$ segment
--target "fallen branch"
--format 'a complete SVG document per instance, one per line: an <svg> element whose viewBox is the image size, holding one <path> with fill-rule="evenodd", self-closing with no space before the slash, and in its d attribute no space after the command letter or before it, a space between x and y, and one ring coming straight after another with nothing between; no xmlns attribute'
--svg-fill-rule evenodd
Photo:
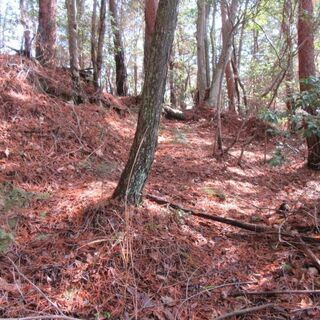
<svg viewBox="0 0 320 320"><path fill-rule="evenodd" d="M232 317L246 314L251 313L257 311L259 311L263 309L272 308L276 305L272 304L264 304L264 305L243 309L238 310L228 313L225 314L216 318L213 319L215 320L219 320L226 319Z"/></svg>
<svg viewBox="0 0 320 320"><path fill-rule="evenodd" d="M167 200L158 197L151 194L147 194L146 197L151 200L159 204L163 205L167 205L174 209L183 211L197 217L213 221L222 223L250 231L258 233L262 233L268 235L272 235L274 234L278 236L280 232L282 237L289 237L294 240L298 243L301 243L301 239L306 242L311 243L320 243L320 238L311 237L307 236L302 236L279 230L271 227L260 225L253 224L242 222L238 220L227 218L222 217L202 212L198 212L194 210L187 208L182 207L178 204L172 203Z"/></svg>
<svg viewBox="0 0 320 320"><path fill-rule="evenodd" d="M307 294L312 295L316 295L320 294L320 290L282 290L284 291L279 290L275 290L275 291L251 291L245 292L247 291L236 292L229 295L229 296L233 297L245 295L245 296L249 296L261 295L265 296L284 295L288 294L293 295L303 295Z"/></svg>
<svg viewBox="0 0 320 320"><path fill-rule="evenodd" d="M47 319L49 320L53 319L68 320L82 320L78 318L68 317L69 316L52 315L43 315L41 316L31 316L27 317L13 318L0 318L0 320L43 320Z"/></svg>

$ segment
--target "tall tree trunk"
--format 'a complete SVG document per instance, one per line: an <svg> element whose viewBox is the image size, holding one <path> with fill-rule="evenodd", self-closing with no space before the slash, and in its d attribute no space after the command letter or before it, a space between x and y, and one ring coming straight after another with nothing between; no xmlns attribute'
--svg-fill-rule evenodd
<svg viewBox="0 0 320 320"><path fill-rule="evenodd" d="M310 86L302 81L303 80L316 75L315 61L314 42L313 6L312 0L299 0L298 32L298 50L299 68L300 90L302 92L310 90ZM320 170L320 138L314 134L307 138L308 154L308 159L307 161L308 165L311 169ZM312 115L316 115L316 109L311 106L306 109Z"/></svg>
<svg viewBox="0 0 320 320"><path fill-rule="evenodd" d="M84 101L81 90L81 87L79 71L79 57L77 41L77 23L76 16L77 18L76 9L76 0L66 0L67 13L68 23L68 33L69 47L70 63L70 67L71 75L73 83L73 99L76 104L78 104Z"/></svg>
<svg viewBox="0 0 320 320"><path fill-rule="evenodd" d="M230 59L232 51L232 40L235 30L234 23L239 0L232 0L231 4L228 11L228 17L225 24L222 27L222 33L223 43L218 63L215 70L209 96L208 103L214 107L218 107L219 103L220 93L221 95L221 89L223 78L223 74L224 74L227 63ZM226 0L222 0L221 3L222 6L226 6Z"/></svg>
<svg viewBox="0 0 320 320"><path fill-rule="evenodd" d="M294 79L293 52L293 43L292 34L290 30L290 26L292 25L293 21L293 15L292 0L284 0L283 10L282 31L284 38L285 43L286 41L285 55L287 60L286 65L285 83L286 97L286 104L288 113L290 118L292 115L292 97L294 93L293 84ZM289 122L289 130L291 127L290 120Z"/></svg>
<svg viewBox="0 0 320 320"><path fill-rule="evenodd" d="M212 84L217 62L216 45L216 21L217 5L217 1L215 0L213 0L212 22L212 23L210 31L211 51L211 62L212 76L210 85Z"/></svg>
<svg viewBox="0 0 320 320"><path fill-rule="evenodd" d="M123 48L122 37L118 17L117 6L115 0L109 0L109 5L111 17L111 22L114 39L114 43L116 70L116 83L117 95L123 96L127 95L127 72L125 63L124 46Z"/></svg>
<svg viewBox="0 0 320 320"><path fill-rule="evenodd" d="M173 48L172 48L169 61L169 78L170 96L170 102L171 106L176 107L177 103L175 88L174 77L174 52Z"/></svg>
<svg viewBox="0 0 320 320"><path fill-rule="evenodd" d="M142 102L139 114L137 127L132 147L131 148L129 158L113 196L130 204L138 204L141 200L142 192L148 177L152 165L157 144L158 133L161 111L161 105L163 100L166 82L169 57L175 30L177 18L177 11L179 0L160 0L157 14L155 30L150 49L150 53L145 71L145 81L142 96Z"/></svg>
<svg viewBox="0 0 320 320"><path fill-rule="evenodd" d="M152 39L152 36L154 32L155 27L156 17L158 5L159 0L145 0L145 31L144 52L144 71L148 63L147 62L149 53Z"/></svg>
<svg viewBox="0 0 320 320"><path fill-rule="evenodd" d="M205 94L207 86L207 74L206 53L206 47L205 43L207 23L206 24L207 18L206 20L207 14L207 5L206 0L198 0L197 3L198 12L197 21L197 89L199 93L199 103L204 102Z"/></svg>
<svg viewBox="0 0 320 320"><path fill-rule="evenodd" d="M39 0L39 16L36 47L36 57L43 65L50 64L54 64L56 55L56 14L57 0Z"/></svg>
<svg viewBox="0 0 320 320"><path fill-rule="evenodd" d="M93 8L91 22L91 59L93 70L93 76L94 84L97 90L99 82L97 75L97 12L98 0L93 0Z"/></svg>
<svg viewBox="0 0 320 320"><path fill-rule="evenodd" d="M26 0L20 0L20 20L24 30L23 45L22 49L23 53L26 57L31 58L31 43L32 41L31 36L30 19L29 21L28 9L26 4Z"/></svg>
<svg viewBox="0 0 320 320"><path fill-rule="evenodd" d="M81 69L84 69L85 68L84 61L84 54L83 50L84 42L84 30L83 30L85 26L84 25L83 18L85 11L85 0L76 0L77 11L78 31L78 37L77 41L78 43L79 61L79 65Z"/></svg>
<svg viewBox="0 0 320 320"><path fill-rule="evenodd" d="M209 95L208 103L213 107L217 108L217 125L216 140L214 146L213 154L217 153L216 152L216 146L221 154L223 152L222 137L221 110L221 102L220 104L223 78L227 63L230 59L232 51L232 42L236 27L234 24L236 14L238 6L238 0L232 0L230 5L228 9L228 17L225 24L222 27L222 47L218 63L215 69ZM221 6L227 6L226 0L221 0Z"/></svg>
<svg viewBox="0 0 320 320"><path fill-rule="evenodd" d="M235 113L236 111L235 96L236 92L235 85L234 76L231 63L231 55L230 53L229 61L227 61L225 71L228 99L229 111ZM226 6L222 3L221 4L221 11L222 25L228 24L227 19L227 14L226 10L227 10ZM227 42L227 39L225 39L226 35L226 33L222 34L223 38L223 42Z"/></svg>
<svg viewBox="0 0 320 320"><path fill-rule="evenodd" d="M96 56L96 72L94 75L94 84L96 88L100 87L101 74L103 58L103 49L104 41L106 26L106 7L107 3L106 0L101 0L100 5L100 13L98 31L98 38Z"/></svg>

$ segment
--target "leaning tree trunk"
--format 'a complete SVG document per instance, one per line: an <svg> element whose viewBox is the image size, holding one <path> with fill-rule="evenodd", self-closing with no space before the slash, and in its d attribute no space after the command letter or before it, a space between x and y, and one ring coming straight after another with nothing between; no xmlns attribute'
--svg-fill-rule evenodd
<svg viewBox="0 0 320 320"><path fill-rule="evenodd" d="M124 50L120 28L118 18L117 6L115 0L109 0L109 5L111 17L111 22L114 39L114 43L116 70L116 83L117 95L122 96L127 95L127 71L125 63L125 59Z"/></svg>
<svg viewBox="0 0 320 320"><path fill-rule="evenodd" d="M145 0L145 31L144 52L144 69L145 71L147 65L149 52L150 50L152 38L154 31L155 27L156 17L158 5L159 0Z"/></svg>
<svg viewBox="0 0 320 320"><path fill-rule="evenodd" d="M68 35L69 45L70 65L70 69L72 78L73 86L73 99L76 104L83 102L83 97L81 91L81 87L79 71L79 57L77 41L77 24L76 15L77 17L76 10L76 0L66 0L67 13L68 17Z"/></svg>
<svg viewBox="0 0 320 320"><path fill-rule="evenodd" d="M37 36L36 47L36 57L43 65L50 64L54 64L56 55L56 18L57 0L39 0L39 12Z"/></svg>
<svg viewBox="0 0 320 320"><path fill-rule="evenodd" d="M314 38L313 9L313 4L312 0L299 0L298 34L298 49L299 69L300 89L301 93L310 90L310 86L302 81L303 80L316 75L315 61ZM307 162L310 169L320 170L320 138L314 134L308 137L307 136L308 156ZM316 115L316 110L313 106L309 106L306 111L312 115Z"/></svg>
<svg viewBox="0 0 320 320"><path fill-rule="evenodd" d="M157 15L155 29L150 49L150 53L145 72L145 81L142 96L142 100L135 137L130 152L129 158L113 196L130 204L138 204L141 200L142 192L148 177L154 158L157 142L161 111L161 106L164 96L170 51L173 41L177 18L177 9L179 0L160 0Z"/></svg>

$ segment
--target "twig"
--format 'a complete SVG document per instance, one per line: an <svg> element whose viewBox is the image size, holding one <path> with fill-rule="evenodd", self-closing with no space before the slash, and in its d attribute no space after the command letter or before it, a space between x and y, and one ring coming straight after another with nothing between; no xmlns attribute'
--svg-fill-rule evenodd
<svg viewBox="0 0 320 320"><path fill-rule="evenodd" d="M305 295L303 294L315 295L320 294L320 290L284 290L282 291L276 290L274 291L252 291L247 292L243 291L244 292L238 292L230 294L231 297L234 297L243 295L247 296L261 295L265 296L282 295L290 294L293 295Z"/></svg>
<svg viewBox="0 0 320 320"><path fill-rule="evenodd" d="M25 279L28 283L38 291L49 303L51 305L59 312L61 316L65 318L67 317L60 309L57 305L57 304L52 301L45 293L30 280L21 272L17 266L12 260L12 259L8 257L6 258L10 261L14 268L21 277ZM42 318L37 318L40 319ZM60 318L61 320L61 317Z"/></svg>
<svg viewBox="0 0 320 320"><path fill-rule="evenodd" d="M214 319L215 320L220 320L229 318L235 316L243 315L249 313L250 313L264 309L271 308L272 308L276 305L272 304L266 304L258 306L249 308L237 310L229 313L227 313Z"/></svg>
<svg viewBox="0 0 320 320"><path fill-rule="evenodd" d="M66 316L58 315L44 315L42 316L36 316L13 318L0 318L0 320L42 320L49 319L47 320L54 319L71 320L82 320L79 318L75 318Z"/></svg>
<svg viewBox="0 0 320 320"><path fill-rule="evenodd" d="M220 285L206 288L195 294L188 297L180 304L178 308L175 316L175 320L178 319L179 312L182 306L188 301L194 298L203 294L203 293L215 291L215 290L230 286L238 286L248 284L252 284L258 282L256 281L250 281L246 282L237 282L227 283Z"/></svg>

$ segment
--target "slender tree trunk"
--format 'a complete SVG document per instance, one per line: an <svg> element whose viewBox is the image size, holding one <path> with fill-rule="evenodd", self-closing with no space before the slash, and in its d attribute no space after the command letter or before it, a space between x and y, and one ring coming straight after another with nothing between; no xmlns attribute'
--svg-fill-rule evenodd
<svg viewBox="0 0 320 320"><path fill-rule="evenodd" d="M230 59L232 51L232 40L235 29L234 22L237 9L238 5L238 0L232 0L231 4L229 8L229 13L228 18L226 22L222 27L222 33L223 43L218 63L215 70L209 96L208 103L214 107L218 107L219 103L219 98L221 95L220 91L222 86L223 76L227 63ZM226 5L226 0L221 0L221 6Z"/></svg>
<svg viewBox="0 0 320 320"><path fill-rule="evenodd" d="M36 51L36 57L43 65L50 64L54 64L56 55L56 12L57 0L39 0L39 21L37 34Z"/></svg>
<svg viewBox="0 0 320 320"><path fill-rule="evenodd" d="M286 63L287 65L285 77L286 102L287 109L289 114L288 128L291 129L291 123L290 119L292 115L293 110L292 105L292 97L294 93L293 84L294 79L293 52L293 43L292 34L289 27L293 24L293 15L292 0L284 0L283 11L282 31L286 45L286 53L285 55L287 60Z"/></svg>
<svg viewBox="0 0 320 320"><path fill-rule="evenodd" d="M314 42L313 6L312 0L299 0L298 34L298 48L299 68L300 90L302 92L310 90L310 86L303 81L303 80L316 75L315 61ZM308 154L308 167L315 170L320 170L320 138L314 134L307 138ZM316 115L316 110L312 105L306 109L312 115Z"/></svg>
<svg viewBox="0 0 320 320"><path fill-rule="evenodd" d="M115 0L109 0L109 4L111 17L111 22L114 39L115 60L116 64L116 83L117 95L122 96L127 95L127 72L126 68L125 61L124 49L122 41L122 37L119 24L118 17L116 2Z"/></svg>
<svg viewBox="0 0 320 320"><path fill-rule="evenodd" d="M100 88L101 75L103 59L103 51L104 41L106 26L106 7L107 3L106 0L101 0L100 5L100 14L99 18L98 35L97 49L96 56L96 74L94 74L94 84L97 89Z"/></svg>
<svg viewBox="0 0 320 320"><path fill-rule="evenodd" d="M148 177L154 158L155 150L156 150L162 103L165 89L169 57L175 30L177 18L177 11L179 0L160 0L158 9L154 34L150 49L150 53L145 71L145 81L142 96L142 102L139 114L137 127L133 143L130 152L129 159L123 172L117 187L112 197L117 198L130 204L138 204L141 200L142 192Z"/></svg>
<svg viewBox="0 0 320 320"><path fill-rule="evenodd" d="M93 70L93 81L96 89L98 88L99 80L98 82L97 71L97 12L98 0L93 0L93 7L91 23L91 59Z"/></svg>
<svg viewBox="0 0 320 320"><path fill-rule="evenodd" d="M22 49L23 53L26 57L31 58L31 41L32 43L31 34L30 22L29 18L28 11L26 3L26 0L20 0L20 15L21 19L20 20L24 30L23 45Z"/></svg>
<svg viewBox="0 0 320 320"><path fill-rule="evenodd" d="M210 31L211 51L211 62L212 76L210 85L212 85L216 67L217 62L216 45L216 18L217 8L217 4L216 0L213 0L212 22L212 23Z"/></svg>
<svg viewBox="0 0 320 320"><path fill-rule="evenodd" d="M84 29L83 21L83 17L85 9L85 0L76 0L77 11L78 31L78 37L77 41L78 43L79 61L79 65L81 69L84 69L85 68L84 61L84 52L83 47L84 43L83 31L84 33L83 27Z"/></svg>
<svg viewBox="0 0 320 320"><path fill-rule="evenodd" d="M170 96L170 102L171 106L176 107L177 103L175 87L174 78L174 52L173 48L172 48L169 61L169 78Z"/></svg>
<svg viewBox="0 0 320 320"><path fill-rule="evenodd" d="M144 52L144 70L145 70L147 63L149 53L152 39L152 37L155 27L156 17L158 5L159 0L145 0L145 31Z"/></svg>
<svg viewBox="0 0 320 320"><path fill-rule="evenodd" d="M206 48L205 42L206 34L206 25L207 7L206 0L198 0L197 3L198 10L197 25L197 89L199 93L199 103L204 101L207 83Z"/></svg>
<svg viewBox="0 0 320 320"><path fill-rule="evenodd" d="M253 31L253 40L252 55L254 60L257 60L258 58L259 46L258 39L259 35L259 31L255 29Z"/></svg>
<svg viewBox="0 0 320 320"><path fill-rule="evenodd" d="M68 33L69 47L70 63L70 67L71 75L73 83L73 98L75 103L78 104L84 101L81 90L81 87L79 71L79 57L77 41L77 23L76 16L77 18L76 9L76 0L66 0L67 13L68 17Z"/></svg>
<svg viewBox="0 0 320 320"><path fill-rule="evenodd" d="M235 95L236 91L235 86L234 76L231 63L231 55L230 53L229 61L227 61L225 69L226 82L227 86L228 102L229 107L229 111L236 113ZM226 10L227 10L226 6L225 6L222 1L221 6L221 11L222 25L224 25L229 22L227 22L227 14ZM227 41L226 37L226 33L222 33L223 38L223 42Z"/></svg>

